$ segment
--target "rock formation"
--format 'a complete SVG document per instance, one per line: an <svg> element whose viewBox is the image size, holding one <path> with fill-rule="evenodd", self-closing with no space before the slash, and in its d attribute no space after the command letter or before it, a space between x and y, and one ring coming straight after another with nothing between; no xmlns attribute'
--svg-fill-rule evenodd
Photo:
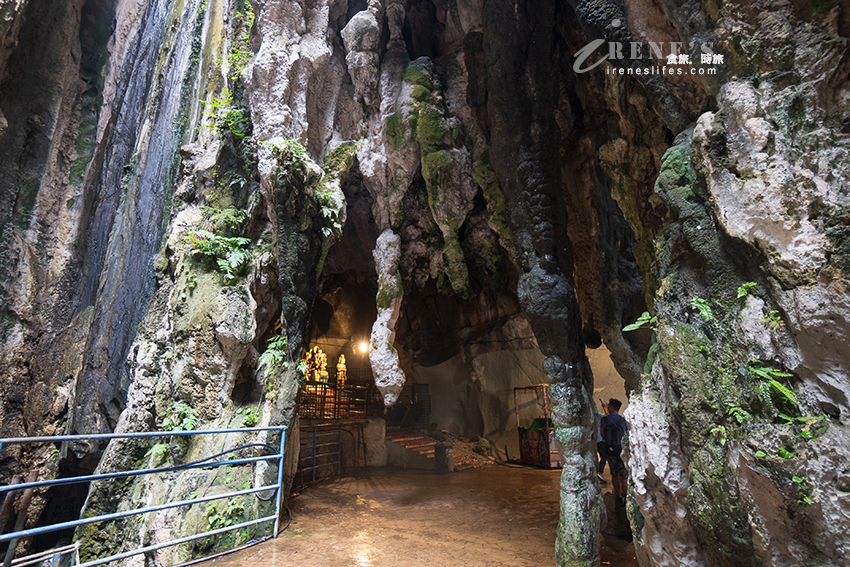
<svg viewBox="0 0 850 567"><path fill-rule="evenodd" d="M366 281L377 302L370 361L388 405L404 383L403 365L433 366L459 355L478 380L487 380L476 357L492 349L533 348L542 353L565 462L556 550L559 565L597 565L600 495L595 476L593 377L583 349L587 337L602 337L629 390L629 513L641 565L833 565L850 553L850 437L845 433L850 401L847 269L850 6L829 0L690 1L586 0L518 2L462 0L205 0L174 4L160 0L0 0L0 302L0 417L3 436L145 430L190 419L211 427L236 423L292 423L298 388L297 370L314 301L345 281ZM180 463L226 440L208 442L65 444L62 449L2 447L0 473L39 468L43 478L154 461ZM220 481L199 471L173 481L93 485L85 513L181 497ZM197 514L170 512L140 525L81 534L90 555L190 532ZM60 495L39 493L32 521ZM260 467L241 481L254 483L271 472ZM86 494L64 495L78 508ZM243 513L265 506L246 499ZM178 549L169 561L194 553ZM639 330L621 330L640 318Z"/></svg>

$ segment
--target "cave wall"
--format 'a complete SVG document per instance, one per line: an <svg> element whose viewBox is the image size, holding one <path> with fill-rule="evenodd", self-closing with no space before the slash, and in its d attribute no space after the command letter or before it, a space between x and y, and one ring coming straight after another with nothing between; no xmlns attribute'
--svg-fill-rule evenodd
<svg viewBox="0 0 850 567"><path fill-rule="evenodd" d="M642 565L829 564L848 553L848 474L847 247L847 163L850 8L840 1L571 0L567 2L332 0L251 3L251 22L244 2L79 1L0 2L0 183L2 434L105 431L161 426L178 399L195 407L201 422L221 425L244 414L246 400L260 408L263 422L291 422L297 388L294 366L305 344L311 310L324 282L349 272L369 280L377 312L371 366L390 404L406 376L438 374L449 393L447 367L473 366L463 390L498 391L474 366L519 357L552 384L556 429L566 457L556 549L559 566L598 563L599 488L595 478L594 382L584 343L602 338L630 395L630 516ZM69 445L60 452L2 449L3 474L38 466L46 478L60 473L60 463L101 471L150 456L142 446L116 443L107 447ZM646 62L610 55L609 42L629 53L633 43L676 43L698 71L706 50L723 57L715 74L635 74ZM120 505L117 495L150 501L189 493L206 478L188 475L173 486L93 487L87 509L108 511ZM226 269L197 250L198 230L248 241ZM137 530L143 541L158 529L189 530L188 520L170 514ZM100 537L88 533L87 553L122 547L121 528ZM285 340L285 368L259 364L273 337ZM168 447L172 461L203 450L201 445ZM621 331L645 311L656 318L639 331Z"/></svg>
<svg viewBox="0 0 850 567"><path fill-rule="evenodd" d="M543 370L544 355L537 349L504 348L478 354L466 360L461 354L434 366L422 366L410 360L402 360L406 376L414 383L428 384L431 402L431 421L437 428L474 439L481 437L487 439L491 447L490 454L498 460L515 460L520 457L513 388L547 383L547 377ZM615 397L623 401L623 411L628 407L623 380L612 363L609 350L603 347L587 350L588 360L594 375L593 401L599 411L604 411L599 401ZM527 427L535 417L543 415L543 396L528 394L519 394L520 422Z"/></svg>

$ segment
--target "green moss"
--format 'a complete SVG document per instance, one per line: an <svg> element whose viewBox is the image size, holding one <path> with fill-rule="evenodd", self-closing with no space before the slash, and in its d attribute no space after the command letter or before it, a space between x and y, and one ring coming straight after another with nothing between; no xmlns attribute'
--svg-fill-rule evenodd
<svg viewBox="0 0 850 567"><path fill-rule="evenodd" d="M739 559L753 557L753 544L746 514L737 513L739 499L733 475L726 469L725 448L713 443L707 443L694 454L688 470L690 485L686 501L689 514L696 527L707 541L711 541L719 553L726 558L729 563L742 564Z"/></svg>
<svg viewBox="0 0 850 567"><path fill-rule="evenodd" d="M421 103L425 103L429 102L434 98L430 90L421 85L415 85L413 89L411 94L411 98L416 101Z"/></svg>
<svg viewBox="0 0 850 567"><path fill-rule="evenodd" d="M405 70L404 77L404 82L413 85L419 85L430 91L434 89L433 83L429 77L430 73L427 64L417 60L410 63Z"/></svg>
<svg viewBox="0 0 850 567"><path fill-rule="evenodd" d="M393 300L403 296L403 287L400 273L396 271L391 280L387 280L382 278L379 282L379 290L376 299L376 304L379 309L390 309Z"/></svg>
<svg viewBox="0 0 850 567"><path fill-rule="evenodd" d="M456 234L451 234L445 239L444 258L447 273L452 288L457 295L464 299L468 298L470 294L470 288L469 275L464 254L457 238Z"/></svg>
<svg viewBox="0 0 850 567"><path fill-rule="evenodd" d="M441 146L446 138L448 132L445 119L440 111L430 105L420 112L416 129L416 137L422 148L424 154Z"/></svg>
<svg viewBox="0 0 850 567"><path fill-rule="evenodd" d="M21 230L25 230L29 227L31 220L32 212L36 202L40 185L38 178L36 178L24 183L19 194L16 213L16 224Z"/></svg>
<svg viewBox="0 0 850 567"><path fill-rule="evenodd" d="M406 127L401 112L398 111L387 118L385 125L385 134L391 149L396 150L403 145L406 132Z"/></svg>
<svg viewBox="0 0 850 567"><path fill-rule="evenodd" d="M91 161L94 152L96 141L97 113L90 109L84 109L81 118L75 142L75 147L77 156L73 163L69 176L69 182L74 185L78 185L82 183L85 172L88 165Z"/></svg>
<svg viewBox="0 0 850 567"><path fill-rule="evenodd" d="M485 149L477 155L473 167L472 174L473 178L481 189L487 202L488 218L489 223L496 227L500 235L511 240L512 249L512 233L508 223L508 219L506 199L499 183L489 164L489 150Z"/></svg>
<svg viewBox="0 0 850 567"><path fill-rule="evenodd" d="M339 144L332 148L325 156L323 163L323 169L325 173L340 176L347 171L356 155L356 143L352 141L347 141Z"/></svg>
<svg viewBox="0 0 850 567"><path fill-rule="evenodd" d="M453 164L450 154L445 150L440 150L423 156L422 161L422 174L428 190L428 194L429 206L433 207L436 203L441 202L444 198L443 191L447 191L450 189L451 175L451 171Z"/></svg>
<svg viewBox="0 0 850 567"><path fill-rule="evenodd" d="M322 250L317 264L316 275L316 280L317 286L320 282L321 278L325 261L326 261L329 251L333 243L331 240L325 240L323 243Z"/></svg>
<svg viewBox="0 0 850 567"><path fill-rule="evenodd" d="M668 325L659 322L659 355L673 387L679 394L680 400L675 409L680 415L682 423L682 435L689 442L699 445L713 423L714 411L712 406L716 404L716 398L713 382L713 370L707 359L703 354L705 350L711 350L712 344L704 334L694 325L674 322Z"/></svg>

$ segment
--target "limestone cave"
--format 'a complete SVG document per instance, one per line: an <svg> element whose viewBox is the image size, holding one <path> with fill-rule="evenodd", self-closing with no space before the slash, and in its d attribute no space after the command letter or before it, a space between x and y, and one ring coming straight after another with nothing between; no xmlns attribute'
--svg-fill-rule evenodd
<svg viewBox="0 0 850 567"><path fill-rule="evenodd" d="M850 188L850 1L828 0L0 0L0 549L5 565L178 566L231 554L232 565L489 565L761 567L847 565L850 548ZM620 411L628 431L608 440L608 413Z"/></svg>

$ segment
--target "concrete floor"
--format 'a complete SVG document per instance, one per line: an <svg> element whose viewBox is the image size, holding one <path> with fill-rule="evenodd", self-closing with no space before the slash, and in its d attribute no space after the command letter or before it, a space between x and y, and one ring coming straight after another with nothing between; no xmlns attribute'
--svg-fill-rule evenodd
<svg viewBox="0 0 850 567"><path fill-rule="evenodd" d="M491 567L550 566L555 564L554 543L558 514L558 481L561 470L545 470L513 465L493 465L447 475L392 469L375 469L362 472L359 477L340 478L306 489L290 501L293 522L277 539L201 565L208 567L286 566L313 567L444 567L452 565L467 567ZM614 544L620 554L603 543L602 565L637 566L632 545L618 540Z"/></svg>

